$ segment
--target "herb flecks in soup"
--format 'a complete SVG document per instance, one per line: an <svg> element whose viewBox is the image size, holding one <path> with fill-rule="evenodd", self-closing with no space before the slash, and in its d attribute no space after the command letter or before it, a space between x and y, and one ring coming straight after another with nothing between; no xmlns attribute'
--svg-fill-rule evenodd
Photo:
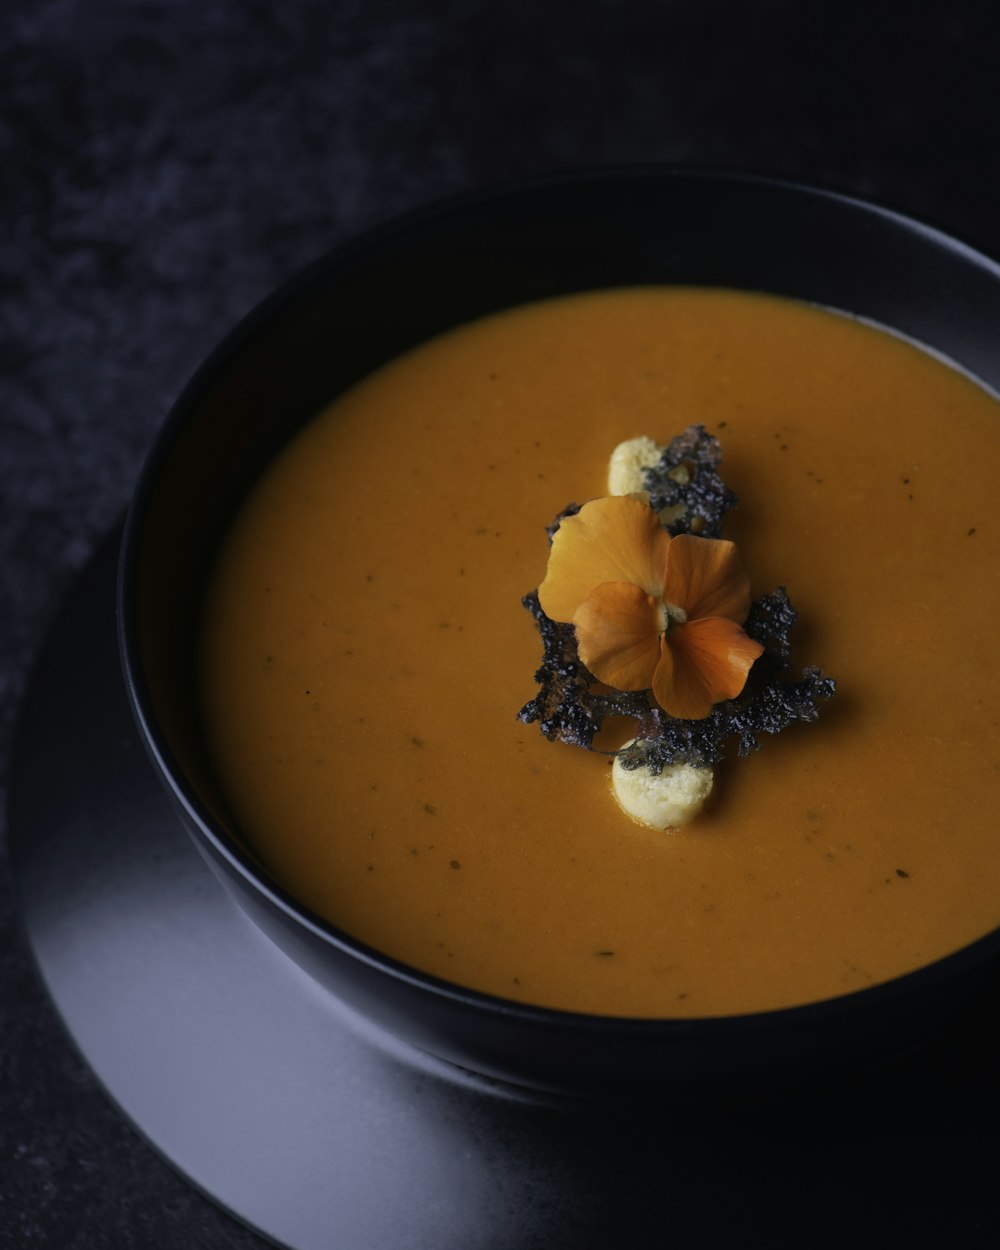
<svg viewBox="0 0 1000 1250"><path fill-rule="evenodd" d="M256 855L293 895L339 928L412 966L504 996L572 1009L638 1016L691 1016L756 1010L837 995L921 966L993 929L1000 918L1000 663L995 638L1000 611L1000 531L994 494L1000 458L1000 404L966 377L903 341L847 318L779 299L709 290L646 289L574 297L503 314L458 330L392 363L337 400L278 457L237 519L217 565L206 608L202 676L205 718L220 780ZM710 804L682 836L667 836L628 822L605 790L611 763L597 752L556 747L513 715L538 661L538 634L518 599L545 574L539 527L565 500L602 496L608 450L639 431L677 430L697 422L724 440L726 482L744 502L726 517L726 536L737 543L755 595L784 584L801 614L794 632L797 663L824 665L839 688L814 725L794 727L719 772Z"/></svg>
<svg viewBox="0 0 1000 1250"><path fill-rule="evenodd" d="M727 740L737 738L741 756L758 747L760 733L776 734L795 722L815 720L817 699L831 697L835 683L810 667L798 682L788 682L789 631L797 616L783 588L754 602L735 544L719 537L725 513L738 502L716 471L722 454L717 438L695 425L661 449L645 435L622 444L612 453L608 476L613 495L566 508L549 530L551 546L545 578L536 592L524 598L543 639L543 662L535 677L543 690L518 714L524 723L538 722L545 737L589 748L606 717L633 718L636 735L616 754L612 785L622 808L641 823L664 829L685 824L701 811L712 789L712 766L722 758Z"/></svg>

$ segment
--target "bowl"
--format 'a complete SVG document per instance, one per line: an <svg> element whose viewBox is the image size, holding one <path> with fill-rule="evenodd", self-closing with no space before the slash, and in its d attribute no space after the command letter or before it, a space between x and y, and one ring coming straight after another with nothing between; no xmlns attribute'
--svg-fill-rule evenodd
<svg viewBox="0 0 1000 1250"><path fill-rule="evenodd" d="M884 984L818 1003L748 1015L694 1019L621 1019L526 1006L442 981L377 952L308 911L264 871L243 839L214 780L199 719L194 673L197 617L214 554L237 506L276 452L331 399L386 361L459 323L532 300L598 288L650 283L720 286L783 295L844 311L891 328L949 357L995 389L1000 389L1000 267L971 249L924 224L842 195L764 179L656 167L629 167L567 176L460 198L400 218L334 249L262 303L214 350L178 400L151 449L128 515L119 573L119 641L130 701L148 754L187 830L213 870L257 926L323 987L379 1028L455 1066L514 1085L574 1097L666 1099L682 1104L711 1097L764 1096L864 1073L936 1038L980 1002L1000 967L1000 930L946 958Z"/></svg>

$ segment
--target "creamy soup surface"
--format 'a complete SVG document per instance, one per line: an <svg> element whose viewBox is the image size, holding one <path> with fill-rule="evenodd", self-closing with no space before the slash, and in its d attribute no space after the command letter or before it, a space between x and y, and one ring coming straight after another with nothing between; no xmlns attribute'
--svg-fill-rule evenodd
<svg viewBox="0 0 1000 1250"><path fill-rule="evenodd" d="M984 934L1000 923L1000 663L995 642L1000 606L996 481L1000 462L1000 404L964 375L901 340L839 315L771 297L702 289L642 288L571 297L508 312L459 329L393 362L333 403L277 460L244 507L221 555L205 613L202 680L206 723L222 786L257 857L305 905L371 946L446 979L525 1002L611 1015L665 1017L742 1013L836 996L918 967ZM839 685L815 724L795 727L721 766L709 809L684 831L663 834L634 824L614 802L607 756L548 741L515 714L533 696L541 642L520 598L543 579L548 554L544 528L567 503L606 494L607 456L620 440L644 433L663 443L694 422L722 439L722 476L741 497L724 530L739 546L756 596L784 584L801 617L793 635L795 668L818 663Z"/></svg>

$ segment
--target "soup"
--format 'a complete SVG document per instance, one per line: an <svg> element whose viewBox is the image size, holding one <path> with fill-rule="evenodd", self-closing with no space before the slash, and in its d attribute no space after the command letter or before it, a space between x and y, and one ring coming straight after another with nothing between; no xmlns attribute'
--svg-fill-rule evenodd
<svg viewBox="0 0 1000 1250"><path fill-rule="evenodd" d="M205 723L219 778L246 838L265 867L308 908L385 954L454 982L525 1002L618 1016L669 1017L741 1013L813 1001L868 986L930 962L994 928L1000 919L1000 856L991 812L1000 804L1000 666L993 646L1000 603L994 476L1000 461L1000 406L961 372L890 334L827 311L763 295L689 288L636 288L549 300L466 325L392 362L333 403L277 458L236 519L213 574L204 621L202 685ZM541 643L520 598L545 576L546 526L567 503L604 495L608 455L619 441L645 433L662 443L695 422L722 440L722 475L741 500L726 521L757 595L784 584L801 617L792 635L796 667L817 663L839 683L815 724L795 726L746 758L724 760L707 809L684 830L663 833L633 823L612 798L609 756L549 741L515 715L533 695Z"/></svg>

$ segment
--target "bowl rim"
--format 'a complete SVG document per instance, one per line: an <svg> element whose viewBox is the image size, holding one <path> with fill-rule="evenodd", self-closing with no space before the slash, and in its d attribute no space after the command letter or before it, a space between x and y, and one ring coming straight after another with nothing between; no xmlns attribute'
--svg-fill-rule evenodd
<svg viewBox="0 0 1000 1250"><path fill-rule="evenodd" d="M146 454L125 517L116 580L116 626L126 693L147 754L173 800L180 807L188 827L246 888L314 939L412 988L467 1008L524 1022L602 1036L709 1040L804 1028L865 1010L878 999L888 1006L923 990L942 988L959 972L973 973L1000 956L1000 926L950 953L910 971L843 994L789 1006L735 1014L682 1017L643 1017L586 1013L508 999L424 972L368 945L312 911L281 886L258 862L220 827L185 776L157 720L139 656L137 579L144 524L160 473L182 431L217 378L255 337L318 281L334 281L338 271L426 223L555 188L594 182L640 183L657 180L743 188L831 205L842 211L877 220L958 257L1000 282L1000 264L972 245L925 220L850 193L780 177L694 165L646 162L584 167L454 193L385 218L336 243L265 295L217 342L172 403Z"/></svg>

